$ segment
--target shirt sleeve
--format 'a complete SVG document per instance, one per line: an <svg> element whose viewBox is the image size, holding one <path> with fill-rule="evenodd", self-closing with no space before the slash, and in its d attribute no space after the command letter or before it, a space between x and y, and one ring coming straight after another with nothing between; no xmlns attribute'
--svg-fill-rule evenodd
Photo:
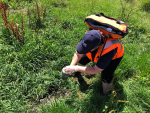
<svg viewBox="0 0 150 113"><path fill-rule="evenodd" d="M96 64L96 66L102 69L105 69L109 64L112 60L112 59L116 53L117 52L117 48L114 49L102 56L100 58Z"/></svg>

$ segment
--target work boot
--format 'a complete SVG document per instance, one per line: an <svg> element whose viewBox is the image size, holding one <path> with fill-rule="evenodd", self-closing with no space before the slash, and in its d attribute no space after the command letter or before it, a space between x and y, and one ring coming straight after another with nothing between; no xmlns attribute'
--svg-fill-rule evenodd
<svg viewBox="0 0 150 113"><path fill-rule="evenodd" d="M103 82L102 83L103 91L103 95L106 95L110 94L112 86L112 83L108 83L110 84Z"/></svg>

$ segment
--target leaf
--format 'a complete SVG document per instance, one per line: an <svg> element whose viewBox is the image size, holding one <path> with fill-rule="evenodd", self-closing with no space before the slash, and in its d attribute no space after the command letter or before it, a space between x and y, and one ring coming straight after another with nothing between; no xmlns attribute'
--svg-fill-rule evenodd
<svg viewBox="0 0 150 113"><path fill-rule="evenodd" d="M47 85L51 84L51 82L49 81L45 81L43 82Z"/></svg>
<svg viewBox="0 0 150 113"><path fill-rule="evenodd" d="M108 113L111 113L115 111L116 110L112 110Z"/></svg>
<svg viewBox="0 0 150 113"><path fill-rule="evenodd" d="M130 101L121 100L117 100L117 102L128 102Z"/></svg>

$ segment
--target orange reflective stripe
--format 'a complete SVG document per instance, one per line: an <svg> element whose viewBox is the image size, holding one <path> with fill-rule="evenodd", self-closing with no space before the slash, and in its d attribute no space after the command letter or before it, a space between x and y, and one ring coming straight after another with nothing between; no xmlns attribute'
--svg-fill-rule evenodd
<svg viewBox="0 0 150 113"><path fill-rule="evenodd" d="M89 51L86 55L92 62L93 60L92 55Z"/></svg>
<svg viewBox="0 0 150 113"><path fill-rule="evenodd" d="M98 50L94 58L92 58L92 56L91 52L87 53L86 55L91 61L96 62L99 60L100 48L98 48Z"/></svg>
<svg viewBox="0 0 150 113"><path fill-rule="evenodd" d="M119 49L117 49L117 51L115 55L112 60L122 57L124 54L124 47L121 45L120 44L121 48Z"/></svg>
<svg viewBox="0 0 150 113"><path fill-rule="evenodd" d="M87 53L86 56L92 61L97 62L99 60L100 56L100 55L102 52L102 51L104 44L101 44L101 46L100 44L96 54L94 58L92 58L92 56L91 52Z"/></svg>
<svg viewBox="0 0 150 113"><path fill-rule="evenodd" d="M92 54L90 52L85 55L92 61L97 62L99 60L100 56L100 53L102 54L101 55L102 56L114 49L117 48L117 51L112 60L114 60L114 59L122 57L124 53L124 48L120 41L115 39L108 39L106 42L104 49L102 52L102 53L99 51L103 50L100 48L98 50L94 58L92 58Z"/></svg>

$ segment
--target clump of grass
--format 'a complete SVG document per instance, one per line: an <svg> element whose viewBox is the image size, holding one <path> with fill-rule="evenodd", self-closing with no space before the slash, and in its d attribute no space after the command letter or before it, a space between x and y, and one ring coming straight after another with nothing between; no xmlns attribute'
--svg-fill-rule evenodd
<svg viewBox="0 0 150 113"><path fill-rule="evenodd" d="M32 2L32 0L7 0L7 3L8 3L9 7L11 7L11 9L16 10L22 8L22 1L24 4L25 2L29 2L30 3ZM4 0L3 0L4 1ZM6 1L6 0L5 1Z"/></svg>
<svg viewBox="0 0 150 113"><path fill-rule="evenodd" d="M127 2L131 2L132 5L132 7L128 6L123 0L120 0L121 6L121 20L126 21L126 22L130 20L128 19L134 15L132 14L135 14L139 9L140 11L140 7L135 3L133 3L132 4L133 0L127 0ZM135 4L136 4L136 5L135 6Z"/></svg>
<svg viewBox="0 0 150 113"><path fill-rule="evenodd" d="M55 7L66 7L67 6L67 2L66 2L63 0L56 0L58 1L53 1L51 4Z"/></svg>
<svg viewBox="0 0 150 113"><path fill-rule="evenodd" d="M45 28L44 24L43 24L45 20L46 14L46 8L43 8L43 6L40 7L36 0L35 0L36 4L36 6L34 6L32 10L30 10L28 9L29 24L29 26L37 32L40 28Z"/></svg>
<svg viewBox="0 0 150 113"><path fill-rule="evenodd" d="M73 23L71 21L65 20L62 22L62 28L64 29L68 29L72 30L73 28Z"/></svg>
<svg viewBox="0 0 150 113"><path fill-rule="evenodd" d="M142 9L145 11L150 12L150 1L147 0L147 2L146 0L142 6Z"/></svg>

